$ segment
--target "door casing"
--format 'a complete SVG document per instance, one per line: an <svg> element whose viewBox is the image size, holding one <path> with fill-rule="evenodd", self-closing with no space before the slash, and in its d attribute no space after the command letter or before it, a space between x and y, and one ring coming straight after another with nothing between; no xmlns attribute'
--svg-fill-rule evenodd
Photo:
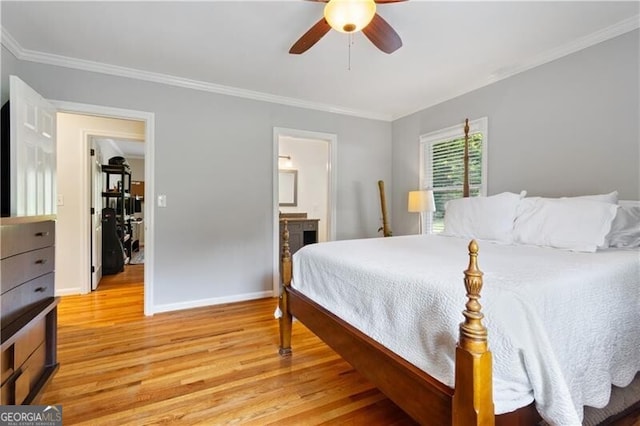
<svg viewBox="0 0 640 426"><path fill-rule="evenodd" d="M278 160L279 154L279 142L282 137L286 137L324 141L328 144L328 151L327 170L329 179L327 201L327 240L331 241L336 239L337 184L337 135L335 134L296 129L278 127L274 127L273 132L273 241L274 251L273 262L273 296L278 297L280 290L280 280L279 265L280 261L279 244L279 196L278 198L279 176Z"/></svg>
<svg viewBox="0 0 640 426"><path fill-rule="evenodd" d="M145 200L154 200L155 189L154 184L154 159L155 145L154 140L155 118L154 113L72 102L53 100L48 101L56 107L58 111L74 114L92 115L110 118L143 121L145 125ZM154 274L154 232L155 204L147 201L144 206L145 212L145 257L144 280L144 314L148 316L153 315L155 311L153 304ZM79 261L79 267L84 271L91 271L91 237L92 227L90 215L83 215L83 219L78 229L85 247L84 254ZM83 168L80 183L82 187L82 195L81 202L88 213L91 206L90 171L89 147L88 146L88 138L86 134L83 138L86 146L84 151L86 156L84 164L88 165ZM87 279L81 288L88 293L91 287L91 277L87 273ZM90 135L95 135L93 131Z"/></svg>

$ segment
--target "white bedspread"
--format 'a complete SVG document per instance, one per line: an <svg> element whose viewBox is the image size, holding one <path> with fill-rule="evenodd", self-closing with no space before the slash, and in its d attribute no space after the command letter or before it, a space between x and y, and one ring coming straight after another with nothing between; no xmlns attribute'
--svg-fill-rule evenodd
<svg viewBox="0 0 640 426"><path fill-rule="evenodd" d="M638 251L608 251L593 253L578 253L538 247L500 245L479 241L479 267L485 273L481 301L494 361L494 398L496 413L510 412L535 400L538 410L546 421L555 425L581 425L584 404L601 408L608 402L611 385L626 386L640 369L640 259ZM450 387L454 385L454 357L459 325L466 300L462 272L468 264L468 240L439 236L408 236L402 237L341 241L306 246L294 255L293 287Z"/></svg>

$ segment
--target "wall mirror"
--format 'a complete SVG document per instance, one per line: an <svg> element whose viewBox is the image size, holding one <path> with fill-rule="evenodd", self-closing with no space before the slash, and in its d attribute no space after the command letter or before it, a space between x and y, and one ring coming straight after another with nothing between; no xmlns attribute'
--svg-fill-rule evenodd
<svg viewBox="0 0 640 426"><path fill-rule="evenodd" d="M298 171L291 169L279 169L279 206L297 206L297 185Z"/></svg>

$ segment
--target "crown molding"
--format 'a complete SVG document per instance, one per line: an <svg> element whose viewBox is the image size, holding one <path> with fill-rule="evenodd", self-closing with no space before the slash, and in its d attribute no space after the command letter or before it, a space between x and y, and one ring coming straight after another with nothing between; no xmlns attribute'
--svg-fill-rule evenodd
<svg viewBox="0 0 640 426"><path fill-rule="evenodd" d="M392 116L391 121L405 117L470 92L544 64L555 60L632 31L640 28L640 15L635 15L610 26L545 52L532 58L529 61L512 66L503 68L498 70L490 76L484 83L463 87L448 96L437 99L429 104L407 112Z"/></svg>
<svg viewBox="0 0 640 426"><path fill-rule="evenodd" d="M225 95L314 110L369 119L385 121L391 121L391 115L346 108L334 105L313 102L234 87L221 85L202 81L142 70L64 56L31 50L23 48L3 26L0 41L16 58L20 60L92 72L140 80Z"/></svg>
<svg viewBox="0 0 640 426"><path fill-rule="evenodd" d="M634 30L640 28L640 15L635 15L610 26L543 53L526 62L497 70L484 83L466 87L452 94L415 109L394 115L351 109L329 104L318 103L260 92L169 75L74 58L24 49L4 27L0 27L0 41L17 59L27 61L75 69L152 82L196 90L302 108L356 117L390 122L402 118L464 94L576 52Z"/></svg>
<svg viewBox="0 0 640 426"><path fill-rule="evenodd" d="M610 26L572 41L556 48L546 51L526 62L499 70L491 76L488 81L489 84L512 76L522 72L563 57L621 35L634 30L640 28L640 15L636 15Z"/></svg>

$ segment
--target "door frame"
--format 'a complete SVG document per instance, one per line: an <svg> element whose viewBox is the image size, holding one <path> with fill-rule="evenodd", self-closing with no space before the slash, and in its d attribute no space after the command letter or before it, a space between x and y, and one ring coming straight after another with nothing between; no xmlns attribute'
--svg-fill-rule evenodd
<svg viewBox="0 0 640 426"><path fill-rule="evenodd" d="M139 140L138 135L124 132L87 129L82 130L83 151L88 162L87 170L87 174L89 181L89 188L90 194L89 202L91 203L95 196L95 187L93 184L93 176L95 172L93 169L96 159L88 153L93 149L97 149L95 139L98 138L108 138L126 140L134 140L144 144L144 140ZM91 271L91 278L89 284L81 283L81 290L82 294L87 294L97 289L99 283L97 281L94 288L94 273ZM90 245L93 253L94 249L93 245L95 238L92 238L95 231L93 223L90 223ZM90 270L95 264L91 255L89 261ZM101 212L96 211L94 215L101 215ZM99 280L102 276L101 270L98 278ZM96 269L95 273L97 276L98 272ZM90 208L95 207L90 204ZM101 265L99 269L103 267Z"/></svg>
<svg viewBox="0 0 640 426"><path fill-rule="evenodd" d="M90 266L90 281L89 286L91 291L97 290L100 281L102 277L102 259L98 259L102 254L101 245L102 247L102 236L101 211L98 210L99 203L98 202L97 180L100 180L100 188L102 188L102 175L100 166L100 173L98 178L98 164L101 165L102 157L98 150L94 136L83 131L83 152L88 148L90 153L89 160L89 167L90 207L92 211L90 222L90 243L91 247ZM84 147L85 143L89 148Z"/></svg>
<svg viewBox="0 0 640 426"><path fill-rule="evenodd" d="M278 167L279 145L280 138L285 137L323 141L328 144L327 172L328 176L327 213L327 241L331 241L336 239L337 184L337 135L335 134L288 128L278 127L274 127L273 130L273 205L273 245L274 249L273 264L273 296L278 297L280 290L280 276L279 221L279 199L278 195L279 179Z"/></svg>
<svg viewBox="0 0 640 426"><path fill-rule="evenodd" d="M144 315L149 316L154 314L153 298L154 248L155 207L154 198L154 161L155 143L154 139L155 119L154 113L148 112L72 102L55 100L48 100L59 112L75 114L99 116L109 118L141 121L145 123L145 200L150 201L145 203L145 256L144 279ZM80 182L81 188L81 204L86 207L87 214L90 210L91 204L90 198L91 194L89 170L90 155L88 145L88 133L94 136L96 132L88 132L83 137L83 143L85 159ZM81 238L86 249L79 263L83 271L90 271L91 265L91 257L90 253L91 245L90 233L92 227L90 214L82 215L82 222L79 228ZM88 293L91 288L91 275L86 273L87 281L80 286Z"/></svg>

